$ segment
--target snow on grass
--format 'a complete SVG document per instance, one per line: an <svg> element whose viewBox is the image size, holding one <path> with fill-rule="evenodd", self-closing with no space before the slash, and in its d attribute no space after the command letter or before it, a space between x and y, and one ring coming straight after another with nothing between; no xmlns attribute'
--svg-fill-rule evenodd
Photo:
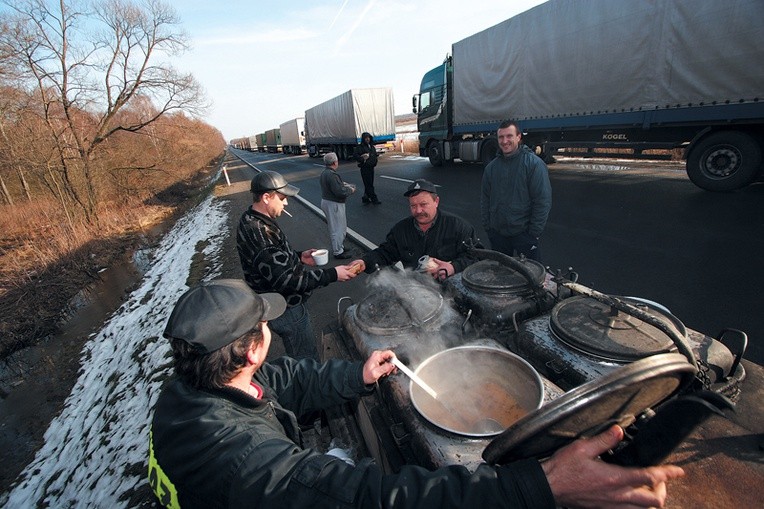
<svg viewBox="0 0 764 509"><path fill-rule="evenodd" d="M140 286L115 313L101 331L84 346L80 374L60 416L53 420L44 437L44 444L22 474L18 483L0 499L0 507L126 507L137 489L145 489L148 451L148 432L153 407L163 382L171 371L171 355L168 341L161 336L176 299L186 290L192 258L199 249L207 259L215 259L226 232L226 214L223 204L210 197L183 217L165 237L156 250L155 257ZM203 279L211 279L217 274L212 270Z"/></svg>

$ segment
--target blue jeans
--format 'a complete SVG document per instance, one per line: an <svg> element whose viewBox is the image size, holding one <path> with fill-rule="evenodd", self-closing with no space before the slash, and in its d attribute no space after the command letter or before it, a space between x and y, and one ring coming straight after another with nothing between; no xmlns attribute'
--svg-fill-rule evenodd
<svg viewBox="0 0 764 509"><path fill-rule="evenodd" d="M500 235L494 231L487 232L489 240L491 244L491 249L511 256L518 256L522 253L526 258L541 262L540 251L538 240L526 232L521 233L517 235L508 237Z"/></svg>
<svg viewBox="0 0 764 509"><path fill-rule="evenodd" d="M268 327L282 339L287 355L295 359L308 358L319 360L319 354L316 345L316 341L313 331L309 313L306 305L304 302L294 306L288 307L281 316L268 322Z"/></svg>

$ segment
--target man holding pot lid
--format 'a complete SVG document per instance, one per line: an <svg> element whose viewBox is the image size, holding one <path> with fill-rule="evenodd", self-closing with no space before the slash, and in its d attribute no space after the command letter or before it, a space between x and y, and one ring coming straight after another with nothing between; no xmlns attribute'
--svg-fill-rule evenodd
<svg viewBox="0 0 764 509"><path fill-rule="evenodd" d="M422 507L429 508L474 507L547 508L564 507L662 507L666 499L666 482L684 474L680 467L627 468L605 463L597 457L618 444L624 433L616 426L593 438L578 440L556 452L548 461L525 460L501 466L479 465L473 473L460 464L431 471L414 465L404 466L399 473L386 475L371 459L359 459L355 465L342 458L304 447L297 419L300 414L350 401L374 390L378 380L394 371L392 351L374 351L364 363L334 359L322 364L310 359L296 360L285 357L266 364L271 337L269 323L286 310L285 298L277 294L257 294L240 280L218 280L196 286L181 296L170 316L164 334L171 342L176 374L164 387L156 403L150 433L148 478L152 488L161 503L168 507L247 507L312 508Z"/></svg>
<svg viewBox="0 0 764 509"><path fill-rule="evenodd" d="M251 191L253 195L253 204L241 216L237 231L237 249L247 284L258 293L275 292L280 294L286 299L287 309L282 315L271 322L271 328L282 339L287 354L295 358L319 358L306 301L314 290L336 281L346 281L356 276L358 272L344 265L325 269L316 268L316 263L312 256L315 249L310 249L300 252L294 250L276 221L288 204L288 198L296 196L300 190L291 184L279 173L272 171L261 171L251 180Z"/></svg>
<svg viewBox="0 0 764 509"><path fill-rule="evenodd" d="M440 199L436 187L432 182L422 179L417 179L409 185L404 195L409 201L411 216L400 221L390 230L384 242L375 249L367 253L359 260L353 261L350 265L371 274L378 267L388 266L400 261L405 268L417 269L421 257L428 256L430 264L424 270L437 279L444 279L462 270L478 260L467 253L468 245L480 247L473 227L461 218L438 209Z"/></svg>

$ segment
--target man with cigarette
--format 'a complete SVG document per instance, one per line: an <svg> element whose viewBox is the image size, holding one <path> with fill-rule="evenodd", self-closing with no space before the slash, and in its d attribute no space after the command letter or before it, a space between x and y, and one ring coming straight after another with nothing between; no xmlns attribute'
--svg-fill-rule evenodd
<svg viewBox="0 0 764 509"><path fill-rule="evenodd" d="M246 282L257 293L277 292L286 299L287 307L285 312L270 324L272 330L281 337L287 354L291 357L320 359L307 306L307 301L313 290L337 281L346 281L358 275L356 270L344 265L325 269L317 268L312 253L317 249L310 249L300 252L294 250L276 221L288 204L288 197L295 197L300 189L289 184L281 174L273 171L262 171L251 180L251 191L253 195L253 204L241 216L237 231L237 249Z"/></svg>
<svg viewBox="0 0 764 509"><path fill-rule="evenodd" d="M418 268L420 257L429 256L429 264L421 269L437 279L443 280L478 260L468 254L468 246L480 247L472 225L457 216L438 210L439 200L436 187L432 182L419 178L410 184L404 196L408 198L411 215L394 225L387 235L386 240L375 249L365 254L362 259L353 261L350 265L370 273L380 267L392 265L400 261L404 267L414 269Z"/></svg>
<svg viewBox="0 0 764 509"><path fill-rule="evenodd" d="M666 483L685 474L680 467L667 465L644 468L627 468L606 463L598 457L617 446L624 433L617 425L592 438L576 440L541 463L535 458L502 465L479 464L473 472L458 464L431 470L407 464L396 474L387 474L370 458L358 458L355 463L305 446L298 422L300 414L341 404L372 392L382 378L394 372L393 351L374 351L365 362L334 359L322 364L309 359L298 361L285 357L266 363L271 337L269 326L287 307L279 294L256 294L240 280L219 280L200 284L181 296L172 312L164 332L172 347L175 375L163 388L156 403L149 436L148 482L161 504L166 507L201 508L271 507L276 508L454 508L458 507L505 508L663 507L667 497Z"/></svg>

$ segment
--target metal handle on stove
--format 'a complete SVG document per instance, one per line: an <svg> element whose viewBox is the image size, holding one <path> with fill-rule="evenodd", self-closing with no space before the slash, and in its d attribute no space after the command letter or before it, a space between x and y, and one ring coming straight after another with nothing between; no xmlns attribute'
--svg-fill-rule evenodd
<svg viewBox="0 0 764 509"><path fill-rule="evenodd" d="M342 312L352 305L353 305L353 301L351 297L347 296L343 296L338 300L337 307L337 312L338 324L340 327L342 323L341 319L342 315ZM341 305L344 300L346 300L350 301L350 304L341 311L340 306L341 308Z"/></svg>

